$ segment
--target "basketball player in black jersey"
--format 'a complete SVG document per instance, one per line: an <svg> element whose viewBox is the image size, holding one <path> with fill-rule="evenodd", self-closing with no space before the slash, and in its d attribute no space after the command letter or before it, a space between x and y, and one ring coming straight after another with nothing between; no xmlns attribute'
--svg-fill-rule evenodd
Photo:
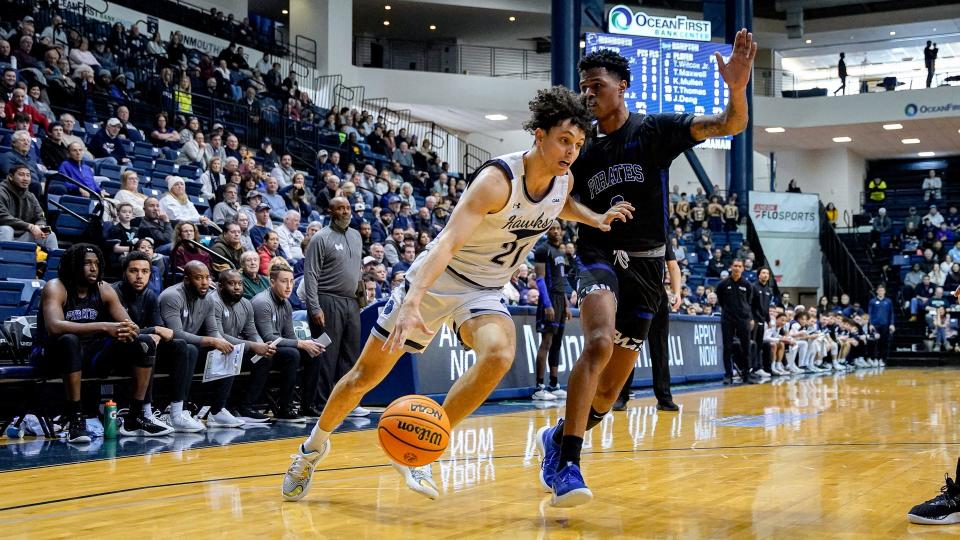
<svg viewBox="0 0 960 540"><path fill-rule="evenodd" d="M34 344L33 360L49 370L62 373L67 396L67 441L73 443L88 443L92 440L86 430L81 405L81 375L85 370L104 376L120 368L131 368L134 380L133 399L122 428L132 435L157 436L173 431L167 426L149 421L144 417L143 408L146 392L152 378L156 347L150 336L140 336L138 326L131 321L115 290L103 280L104 258L99 249L91 244L76 243L64 252L58 271L58 278L51 280L42 288L40 310L37 321L38 336Z"/></svg>
<svg viewBox="0 0 960 540"><path fill-rule="evenodd" d="M599 423L612 406L635 362L651 321L661 301L667 222L667 189L660 174L681 153L708 138L736 134L744 130L748 122L746 91L757 47L750 32L743 28L736 36L732 54L726 63L717 53L717 67L731 94L725 110L718 115L662 114L630 114L623 98L630 85L629 61L614 51L602 50L586 55L579 63L581 94L597 120L596 132L588 140L572 169L576 182L573 195L594 211L624 200L638 209L632 221L614 224L608 233L580 226L577 251L581 261L578 281L584 348L569 377L565 420L553 428L542 428L537 441L542 450L541 482L553 491L552 505L566 507L587 503L593 498L578 469L584 432Z"/></svg>

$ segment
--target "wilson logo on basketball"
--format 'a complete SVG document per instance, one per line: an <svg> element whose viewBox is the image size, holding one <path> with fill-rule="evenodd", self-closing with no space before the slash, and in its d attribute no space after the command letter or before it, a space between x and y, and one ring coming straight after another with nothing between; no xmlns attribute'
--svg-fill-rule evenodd
<svg viewBox="0 0 960 540"><path fill-rule="evenodd" d="M430 406L417 403L412 403L410 406L410 412L417 412L432 416L438 420L442 420L443 416L442 412L437 410Z"/></svg>
<svg viewBox="0 0 960 540"><path fill-rule="evenodd" d="M438 445L442 442L443 438L442 434L426 428L408 423L398 419L397 424L397 429L409 432L416 434L419 441L423 441L434 445Z"/></svg>

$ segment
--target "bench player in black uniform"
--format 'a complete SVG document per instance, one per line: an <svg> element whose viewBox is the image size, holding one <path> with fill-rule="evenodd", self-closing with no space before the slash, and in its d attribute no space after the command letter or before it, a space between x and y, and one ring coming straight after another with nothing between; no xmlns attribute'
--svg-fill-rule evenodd
<svg viewBox="0 0 960 540"><path fill-rule="evenodd" d="M667 222L667 189L660 174L679 154L708 138L736 134L746 129L748 121L746 90L757 48L750 33L743 29L736 36L732 55L726 63L717 53L718 70L729 88L730 98L724 111L717 115L661 114L630 114L623 98L630 85L629 61L614 51L602 50L586 55L579 63L581 93L597 120L597 133L589 138L572 170L576 180L574 196L594 211L624 200L633 204L638 211L630 223L616 223L608 233L580 226L577 250L580 259L578 291L585 345L568 381L565 423L540 431L537 442L542 448L541 482L553 491L552 505L564 507L577 506L593 499L578 468L584 432L597 424L610 409L633 366L652 319L661 302Z"/></svg>
<svg viewBox="0 0 960 540"><path fill-rule="evenodd" d="M565 398L567 393L558 386L558 368L566 321L572 316L566 296L567 273L567 259L561 243L563 234L562 227L558 221L553 221L547 232L547 241L534 252L534 260L537 279L537 287L540 294L536 315L537 332L541 334L541 340L536 359L536 390L531 399L548 401ZM549 386L545 386L544 379L547 364L549 364Z"/></svg>

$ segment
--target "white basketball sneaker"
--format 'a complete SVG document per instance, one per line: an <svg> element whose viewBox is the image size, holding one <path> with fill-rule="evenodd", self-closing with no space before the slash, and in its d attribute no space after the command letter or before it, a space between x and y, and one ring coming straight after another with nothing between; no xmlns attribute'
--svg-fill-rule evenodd
<svg viewBox="0 0 960 540"><path fill-rule="evenodd" d="M429 464L421 467L411 467L393 463L394 468L399 472L404 479L408 488L432 500L436 500L439 496L439 491L432 477L432 465Z"/></svg>
<svg viewBox="0 0 960 540"><path fill-rule="evenodd" d="M567 392L558 386L556 387L547 387L547 391L551 394L558 399L562 400L567 398Z"/></svg>
<svg viewBox="0 0 960 540"><path fill-rule="evenodd" d="M175 432L182 433L194 433L206 430L204 424L192 417L188 411L184 410L178 415L169 414L161 417L163 422L173 428Z"/></svg>
<svg viewBox="0 0 960 540"><path fill-rule="evenodd" d="M293 460L284 477L282 485L282 495L285 501L297 501L306 496L309 491L312 481L312 475L317 464L329 454L332 442L328 439L318 451L307 451L301 443L297 453L290 456Z"/></svg>
<svg viewBox="0 0 960 540"><path fill-rule="evenodd" d="M238 428L243 426L244 421L237 418L230 413L226 408L223 408L215 414L209 414L206 423L208 428Z"/></svg>
<svg viewBox="0 0 960 540"><path fill-rule="evenodd" d="M371 413L369 409L364 408L360 406L358 406L352 410L348 413L348 417L353 417L353 418L369 416Z"/></svg>
<svg viewBox="0 0 960 540"><path fill-rule="evenodd" d="M557 399L557 396L550 392L546 390L544 386L538 384L537 390L532 394L531 399L535 401L553 401Z"/></svg>

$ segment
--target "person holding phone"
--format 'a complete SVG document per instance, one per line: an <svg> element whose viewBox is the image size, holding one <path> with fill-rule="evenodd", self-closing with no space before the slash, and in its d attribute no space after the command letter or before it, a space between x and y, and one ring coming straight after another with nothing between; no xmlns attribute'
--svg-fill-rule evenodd
<svg viewBox="0 0 960 540"><path fill-rule="evenodd" d="M26 165L18 164L11 168L5 181L0 184L0 241L10 241L35 242L47 252L58 249L58 242L55 234L47 224L45 220L45 215L35 195L29 191L31 176L30 170Z"/></svg>

